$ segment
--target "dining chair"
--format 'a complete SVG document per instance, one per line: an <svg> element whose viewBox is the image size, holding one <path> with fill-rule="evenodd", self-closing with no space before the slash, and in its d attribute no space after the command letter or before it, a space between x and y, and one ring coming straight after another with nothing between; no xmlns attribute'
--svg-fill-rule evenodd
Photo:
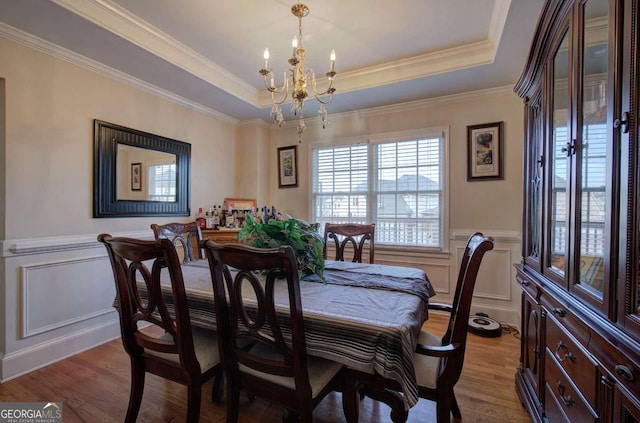
<svg viewBox="0 0 640 423"><path fill-rule="evenodd" d="M189 262L198 259L203 259L204 255L199 246L202 239L202 234L201 229L196 222L191 222L187 223L170 223L162 225L156 224L150 224L156 239L165 238L170 239L175 246L180 244L184 253L183 256L183 262Z"/></svg>
<svg viewBox="0 0 640 423"><path fill-rule="evenodd" d="M485 237L482 233L476 232L467 241L461 263L454 296L451 304L435 303L429 303L428 308L432 310L444 311L450 314L449 323L446 331L441 338L424 330L420 333L414 357L414 363L419 394L421 398L436 401L437 423L450 423L450 414L459 419L462 417L454 392L454 388L462 372L468 328L471 302L478 273L484 254L494 248L494 240L490 237Z"/></svg>
<svg viewBox="0 0 640 423"><path fill-rule="evenodd" d="M100 234L98 239L107 249L115 280L122 341L131 363L131 389L125 422L135 422L139 412L144 389L146 371L187 386L187 422L195 422L199 420L202 384L214 377L212 400L219 402L222 396L222 367L219 357L218 341L214 331L198 328L191 325L181 266L174 245L166 237L158 240L141 240L130 238L115 238L108 234ZM165 282L170 281L171 296L173 313L169 307L161 289L161 274ZM145 289L139 290L139 284L144 284Z"/></svg>
<svg viewBox="0 0 640 423"><path fill-rule="evenodd" d="M337 224L325 223L324 240L324 250L323 252L325 259L328 259L328 249L329 241L332 240L335 251L335 261L345 261L345 251L352 251L353 256L352 262L362 263L362 258L365 242L369 246L369 263L374 263L375 229L375 223L367 224L354 224L350 223L342 224Z"/></svg>
<svg viewBox="0 0 640 423"><path fill-rule="evenodd" d="M311 422L313 410L326 395L333 391L341 391L345 416L349 422L357 421L358 414L355 385L355 381L346 379L342 364L309 355L306 348L305 330L296 258L291 246L282 246L277 249L261 249L239 244L219 244L207 239L203 243L209 262L214 293L217 331L220 342L220 353L226 376L227 423L234 423L238 421L239 395L241 391L278 403L285 407L285 421ZM277 300L283 299L286 305L279 305Z"/></svg>

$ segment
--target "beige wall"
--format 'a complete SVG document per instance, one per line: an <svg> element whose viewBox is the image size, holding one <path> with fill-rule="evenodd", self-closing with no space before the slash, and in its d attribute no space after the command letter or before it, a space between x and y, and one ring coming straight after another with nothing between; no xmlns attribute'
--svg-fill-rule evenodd
<svg viewBox="0 0 640 423"><path fill-rule="evenodd" d="M449 302L453 294L462 252L467 239L476 230L496 239L495 249L486 256L479 274L472 305L472 312L483 312L498 320L518 325L520 321L520 296L513 265L520 260L523 115L521 101L508 86L496 89L437 99L427 100L330 117L330 125L324 130L311 119L306 121L308 128L299 144L295 124L282 128L272 127L269 160L270 201L286 213L305 219L311 219L310 178L310 149L312 145L333 144L367 138L367 135L414 130L422 128L449 127L449 235L443 252L437 253L419 249L386 248L378 243L376 247L376 263L417 267L424 269L437 293L436 301ZM504 121L504 180L467 181L467 125ZM287 145L298 145L299 163L299 188L278 189L276 148Z"/></svg>
<svg viewBox="0 0 640 423"><path fill-rule="evenodd" d="M166 218L92 219L93 137L93 118L190 143L192 147L192 192L191 209L194 216L199 205L211 204L233 195L235 150L228 145L236 139L236 126L179 105L18 44L0 37L0 76L6 80L6 154L9 159L6 164L6 239L11 239L147 229L152 222L171 220ZM226 160L215 160L223 151Z"/></svg>
<svg viewBox="0 0 640 423"><path fill-rule="evenodd" d="M49 55L0 37L0 156L2 163L0 202L2 256L0 260L0 336L0 382L119 336L119 325L112 304L115 293L112 273L104 248L95 241L100 232L141 237L152 237L150 223L164 223L189 218L113 218L93 219L92 214L93 176L93 120L97 119L190 143L192 147L191 210L194 217L198 206L221 202L223 197L235 195L235 146L237 121L203 113Z"/></svg>
<svg viewBox="0 0 640 423"><path fill-rule="evenodd" d="M284 210L305 219L310 219L310 145L336 143L354 138L366 139L367 135L424 128L449 126L449 149L450 225L451 229L491 229L521 232L521 194L522 178L521 174L523 127L522 100L508 87L500 89L430 101L416 102L411 104L337 116L329 116L330 124L324 131L318 124L309 124L314 120L308 120L302 143L298 142L296 127L272 128L271 135L272 140L270 158L272 202ZM504 180L467 182L467 125L487 123L504 121ZM285 145L298 145L300 184L298 188L279 189L277 182L277 165L276 148Z"/></svg>
<svg viewBox="0 0 640 423"><path fill-rule="evenodd" d="M269 164L268 157L270 156L269 133L269 125L262 121L257 122L248 122L239 126L236 142L237 159L235 172L236 180L234 197L239 198L249 198L256 199L258 205L262 206L269 201Z"/></svg>
<svg viewBox="0 0 640 423"><path fill-rule="evenodd" d="M449 250L439 254L401 250L375 252L383 263L424 267L443 302L451 296L462 246L471 230L482 230L498 239L479 282L473 307L501 320L518 323L519 301L512 268L519 251L521 192L522 104L509 88L332 116L329 127L323 131L309 119L302 143L298 144L295 126L276 128L261 121L239 123L215 114L206 114L14 42L0 37L0 212L0 305L0 382L119 336L117 317L111 306L114 295L113 276L103 247L95 241L97 233L151 237L150 225L189 218L92 218L93 168L93 118L192 143L191 201L192 218L199 207L222 203L223 197L249 197L298 217L309 219L309 144L326 143L373 134L442 126L450 128L450 219ZM505 180L467 183L466 179L466 125L505 121ZM277 146L299 145L299 188L279 189L277 181Z"/></svg>

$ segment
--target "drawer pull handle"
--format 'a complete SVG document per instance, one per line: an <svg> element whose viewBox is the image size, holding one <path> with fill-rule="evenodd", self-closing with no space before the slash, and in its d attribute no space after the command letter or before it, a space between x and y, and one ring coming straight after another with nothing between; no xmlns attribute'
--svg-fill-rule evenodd
<svg viewBox="0 0 640 423"><path fill-rule="evenodd" d="M560 380L556 384L560 397L565 406L570 407L574 404L574 401L570 395L565 395L565 387Z"/></svg>
<svg viewBox="0 0 640 423"><path fill-rule="evenodd" d="M528 287L530 284L531 283L527 280L522 280L521 283L523 286Z"/></svg>
<svg viewBox="0 0 640 423"><path fill-rule="evenodd" d="M559 317L564 317L566 313L565 313L564 309L558 307L553 309L553 314L557 315Z"/></svg>
<svg viewBox="0 0 640 423"><path fill-rule="evenodd" d="M558 342L557 347L555 353L555 355L559 362L564 362L568 358L571 362L575 363L576 359L575 355L571 352L568 350L567 346L563 344L562 340ZM562 357L560 354L562 350L567 351Z"/></svg>
<svg viewBox="0 0 640 423"><path fill-rule="evenodd" d="M628 366L622 365L616 365L615 367L615 371L618 376L628 381L634 381L637 379L636 378L633 372Z"/></svg>

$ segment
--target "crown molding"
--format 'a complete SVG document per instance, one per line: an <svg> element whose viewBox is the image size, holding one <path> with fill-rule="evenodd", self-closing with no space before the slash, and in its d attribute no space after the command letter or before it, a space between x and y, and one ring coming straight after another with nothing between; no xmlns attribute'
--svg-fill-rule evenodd
<svg viewBox="0 0 640 423"><path fill-rule="evenodd" d="M488 36L488 40L495 48L496 53L500 43L503 31L507 20L509 9L511 4L511 0L496 0L491 19Z"/></svg>
<svg viewBox="0 0 640 423"><path fill-rule="evenodd" d="M478 42L431 53L425 54L352 71L345 72L340 74L340 93L355 91L416 79L493 63L496 53L496 49L489 40ZM273 103L271 99L271 93L264 89L260 94L260 102L259 107L263 108L270 107ZM328 85L326 78L321 78L317 80L319 86Z"/></svg>
<svg viewBox="0 0 640 423"><path fill-rule="evenodd" d="M347 92L382 86L459 70L490 64L494 62L507 18L511 0L496 0L492 15L488 34L486 40L415 56L378 65L346 72L339 74L340 92ZM266 90L261 90L259 96L259 107L263 108L270 107L272 103L271 94ZM329 81L324 77L318 79L319 86L327 86Z"/></svg>
<svg viewBox="0 0 640 423"><path fill-rule="evenodd" d="M151 84L74 52L15 28L4 23L0 22L0 36L21 44L33 49L101 75L136 88L150 93L183 106L207 115L215 117L229 124L237 124L238 120L213 109L206 107Z"/></svg>
<svg viewBox="0 0 640 423"><path fill-rule="evenodd" d="M271 128L271 124L263 119L257 118L253 119L247 120L239 122L239 127L257 127L267 129Z"/></svg>
<svg viewBox="0 0 640 423"><path fill-rule="evenodd" d="M258 90L233 74L151 25L109 0L50 0L54 3L115 34L149 52L221 89L234 96L252 105L256 105L258 101Z"/></svg>
<svg viewBox="0 0 640 423"><path fill-rule="evenodd" d="M50 0L56 4L86 19L244 101L256 107L264 108L272 106L271 96L268 91L257 89L156 28L135 16L110 0ZM340 92L349 92L493 63L506 21L511 0L495 0L487 40L351 71L340 73ZM220 119L229 124L255 125L256 121L241 122L216 110L206 107L83 56L0 22L0 35L45 53L142 90L149 92L183 106ZM332 115L332 118L347 118L357 112L360 117L363 113L372 115L403 110L407 107L422 107L439 101L454 102L457 95L453 95L340 114ZM478 91L479 95L490 95L490 89ZM463 100L468 100L473 93L463 93ZM323 78L318 80L320 85L327 82ZM320 119L307 119L311 124Z"/></svg>
<svg viewBox="0 0 640 423"><path fill-rule="evenodd" d="M514 84L510 85L479 90L449 95L422 99L418 100L371 108L333 114L329 114L329 121L345 119L361 119L387 115L397 113L403 113L417 109L431 107L440 104L446 103L448 104L479 100L487 97L504 96L517 96L513 90ZM304 118L307 126L322 124L318 116ZM297 119L290 119L282 127L287 128L297 126L298 122ZM274 124L270 124L272 128L278 126Z"/></svg>
<svg viewBox="0 0 640 423"><path fill-rule="evenodd" d="M505 95L516 96L513 90L513 84L507 86L497 87L455 94L429 98L372 108L351 112L347 112L329 116L332 118L351 118L356 115L361 116L373 116L384 115L394 113L402 113L413 110L417 108L423 108L445 103L458 103L462 102L473 101L487 97L501 96Z"/></svg>
<svg viewBox="0 0 640 423"><path fill-rule="evenodd" d="M109 0L51 0L56 4L86 19L217 87L238 98L256 107L263 108L270 107L272 103L271 94L266 90L259 90L193 50ZM365 68L340 73L340 92L348 92L386 85L439 74L493 63L507 17L511 0L496 0L493 10L488 34L485 40ZM320 86L328 84L324 76L318 80Z"/></svg>

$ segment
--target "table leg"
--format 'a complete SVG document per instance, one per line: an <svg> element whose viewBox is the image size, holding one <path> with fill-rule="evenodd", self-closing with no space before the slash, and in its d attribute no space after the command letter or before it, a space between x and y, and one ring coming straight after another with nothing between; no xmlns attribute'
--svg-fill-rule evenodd
<svg viewBox="0 0 640 423"><path fill-rule="evenodd" d="M359 416L359 405L358 385L357 380L351 377L349 372L345 369L343 369L342 386L342 403L345 417L348 423L357 423Z"/></svg>
<svg viewBox="0 0 640 423"><path fill-rule="evenodd" d="M374 400L380 401L388 405L391 409L390 416L393 423L405 423L408 417L408 411L405 410L404 401L401 393L386 385L394 383L379 376L355 371L351 371L351 375L358 382L358 392Z"/></svg>

